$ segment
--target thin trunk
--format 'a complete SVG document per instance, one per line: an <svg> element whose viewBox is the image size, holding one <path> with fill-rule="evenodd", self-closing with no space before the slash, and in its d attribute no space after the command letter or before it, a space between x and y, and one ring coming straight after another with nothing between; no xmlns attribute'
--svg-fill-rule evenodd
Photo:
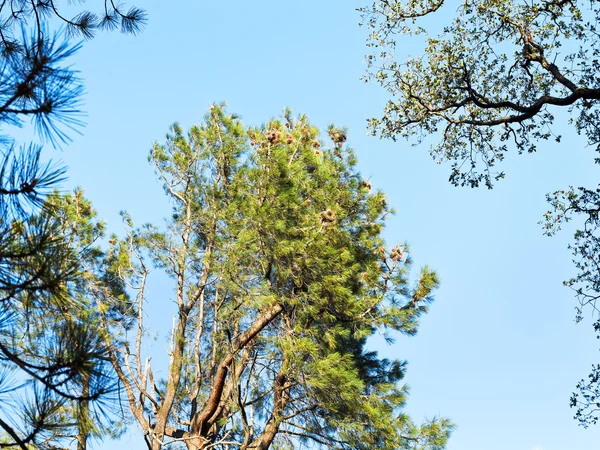
<svg viewBox="0 0 600 450"><path fill-rule="evenodd" d="M279 430L285 408L289 401L290 397L289 388L291 387L286 370L286 362L285 358L274 382L273 409L271 415L264 428L260 436L253 442L248 445L241 446L239 450L246 450L250 448L254 450L268 450L272 444Z"/></svg>
<svg viewBox="0 0 600 450"><path fill-rule="evenodd" d="M78 431L77 434L77 450L87 450L87 442L91 424L89 414L89 400L82 400L78 402L77 409L77 419L78 417L77 426ZM83 374L82 387L82 397L89 397L89 392L90 374Z"/></svg>

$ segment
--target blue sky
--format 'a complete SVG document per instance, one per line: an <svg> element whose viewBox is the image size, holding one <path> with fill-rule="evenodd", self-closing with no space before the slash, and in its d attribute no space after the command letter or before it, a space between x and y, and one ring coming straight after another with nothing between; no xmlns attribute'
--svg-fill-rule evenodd
<svg viewBox="0 0 600 450"><path fill-rule="evenodd" d="M412 387L407 410L416 419L438 415L450 417L458 426L447 450L578 450L598 448L600 428L578 428L567 402L576 383L600 358L590 319L578 325L573 322L575 298L561 283L575 273L567 246L573 234L570 226L555 238L544 237L538 222L546 210L545 193L571 185L595 186L600 168L593 164L594 152L566 125L566 116L559 113L557 130L565 136L561 144L541 143L537 155L509 155L503 167L508 176L493 191L453 188L447 181L450 167L433 163L426 144L414 148L402 141L396 143L366 136L366 118L379 115L387 96L379 87L359 81L365 70L365 30L358 27L359 14L354 10L370 0L279 2L145 1L149 24L139 37L105 33L87 44L72 61L85 79L87 126L63 152L45 152L69 165L67 188L81 185L112 231L121 231L118 210L127 209L137 222L160 222L167 209L146 158L153 141L162 139L172 121L178 121L186 127L201 120L211 103L223 101L248 124L260 125L290 106L296 113L305 113L322 129L331 123L349 127L348 144L357 150L361 174L387 193L391 205L398 211L385 229L389 244L406 240L411 244L416 268L427 263L438 271L442 283L430 312L423 320L419 334L413 338L399 338L391 347L378 338L371 343L385 356L409 360L406 382ZM146 448L134 425L122 441L96 444L94 448L135 450ZM418 53L418 42L400 41L401 52Z"/></svg>

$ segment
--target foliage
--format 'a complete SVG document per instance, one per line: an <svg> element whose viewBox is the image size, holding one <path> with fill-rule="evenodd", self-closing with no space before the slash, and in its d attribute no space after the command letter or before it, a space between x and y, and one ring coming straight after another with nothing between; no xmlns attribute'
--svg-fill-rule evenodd
<svg viewBox="0 0 600 450"><path fill-rule="evenodd" d="M95 213L78 189L74 194L63 196L56 193L48 197L40 213L29 217L24 221L15 220L11 223L9 239L3 240L0 252L10 264L3 265L3 275L0 332L0 389L3 407L0 425L11 439L5 444L26 448L32 445L36 448L55 448L60 442L77 440L79 449L85 448L88 435L100 436L108 430L102 426L105 416L111 421L102 407L110 404L117 388L105 343L100 334L85 292L87 275L82 272L82 260L94 267L102 253L93 245L103 231L103 224L94 221ZM37 248L41 247L42 252L30 249L32 245Z"/></svg>
<svg viewBox="0 0 600 450"><path fill-rule="evenodd" d="M414 138L418 144L427 136L434 135L438 138L431 148L431 154L437 161L452 161L450 183L475 187L484 184L489 188L505 174L495 169L512 146L519 152L534 152L542 141L552 139L560 142L561 137L553 132L556 111L564 106L577 132L585 135L590 145L600 151L600 102L600 41L598 37L599 1L553 0L537 0L526 2L511 0L463 0L458 5L442 0L381 0L361 10L364 22L370 29L369 44L372 51L368 58L368 78L383 86L391 95L381 118L370 120L371 131L386 137ZM585 226L576 232L572 248L579 274L564 284L574 289L580 302L576 320L581 320L584 307L591 306L593 310L600 291L598 212L600 208L599 189L582 188L557 191L547 196L552 208L545 216L546 233L551 235L574 216L581 216ZM588 382L581 381L571 403L579 409L576 416L584 426L597 420L596 404L600 390L598 369L594 368ZM399 34L413 36L413 40L425 42L422 54L399 63L394 55ZM452 17L437 35L427 34L426 25L432 26L431 18Z"/></svg>
<svg viewBox="0 0 600 450"><path fill-rule="evenodd" d="M95 12L87 9L81 10L80 5L73 6L73 1L64 1L44 0L40 1L22 0L11 0L0 3L0 37L2 54L9 54L22 51L23 41L14 36L14 29L18 31L23 28L33 28L38 34L38 38L42 40L46 38L43 32L44 25L50 22L65 26L70 36L76 37L93 38L98 31L112 31L118 29L127 34L136 34L140 32L146 23L146 14L144 10L134 6L127 9L122 3L111 0L95 0L91 2L97 5L101 12ZM87 2L83 0L76 3L82 4Z"/></svg>
<svg viewBox="0 0 600 450"><path fill-rule="evenodd" d="M574 243L570 246L575 257L574 262L579 272L576 276L568 280L564 284L573 289L580 304L576 309L576 321L580 322L584 317L584 309L591 309L596 316L596 320L593 325L596 332L600 334L600 322L597 302L600 297L600 223L598 215L600 211L600 188L593 190L581 187L576 190L571 187L565 191L557 191L547 197L554 211L546 213L545 220L545 234L552 235L560 230L561 225L571 220L574 214L581 215L585 218L583 227L575 232ZM575 417L585 427L598 422L599 416L598 402L600 398L600 365L593 365L587 380L582 379L577 386L577 391L571 396L571 407L578 408Z"/></svg>
<svg viewBox="0 0 600 450"><path fill-rule="evenodd" d="M64 179L65 169L54 164L41 162L41 146L37 144L19 146L7 135L0 137L0 370L0 430L4 433L2 447L54 447L56 438L65 438L76 423L78 447L83 450L87 439L90 408L113 389L106 375L106 348L96 335L84 311L85 304L78 291L82 278L81 259L86 252L84 244L65 229L64 217L55 215L68 199L80 199L80 194L62 199L56 194L47 200L47 195ZM34 122L36 135L43 141L59 147L69 141L69 135L81 126L79 106L83 90L81 78L66 64L80 45L69 43L69 36L92 37L96 30L120 27L123 32L137 33L146 20L142 10L133 8L126 12L111 1L103 2L103 13L97 16L88 11L77 11L72 19L67 18L63 9L72 10L77 6L51 1L12 0L0 2L0 124L7 133L7 127L22 126L28 118ZM56 26L66 25L68 37L51 29ZM84 215L77 220L92 220Z"/></svg>
<svg viewBox="0 0 600 450"><path fill-rule="evenodd" d="M483 182L490 188L494 180L504 175L492 171L512 144L521 152L536 152L538 141L553 138L560 140L550 129L555 119L551 107L567 106L574 117L573 121L578 131L586 134L591 144L600 144L600 136L597 124L599 90L598 83L600 45L597 38L598 1L583 2L558 0L523 2L512 0L464 0L458 7L452 20L438 36L424 36L425 44L423 54L400 63L394 59L397 34L425 35L425 27L417 25L424 16L446 12L452 7L441 0L376 1L372 7L362 9L364 20L371 30L369 41L372 52L368 57L369 75L392 94L381 119L371 119L372 130L388 137L415 137L418 141L429 134L438 133L440 138L430 149L435 159L453 161L450 182L459 185L477 186Z"/></svg>
<svg viewBox="0 0 600 450"><path fill-rule="evenodd" d="M382 359L367 349L367 339L378 332L416 334L419 317L426 312L438 283L436 274L425 266L413 286L407 276L411 262L406 243L387 251L381 234L386 216L391 212L382 193L371 191L371 184L356 171L354 153L344 145L346 131L330 127L333 148L325 148L315 127L303 115L296 120L287 112L283 120L272 120L260 128L247 128L222 106L214 105L201 125L192 127L186 135L178 124L172 126L164 144L155 144L149 157L173 207L164 232L151 225L135 228L127 214L123 214L128 231L124 240L113 236L106 258L107 278L121 278L137 297L133 304L111 296L99 285L95 293L111 349L112 361L127 394L130 409L144 431L149 449L160 449L169 444L195 449L238 447L244 449L295 448L303 444L316 448L369 449L442 449L453 427L446 419L435 419L418 426L403 411L407 389L398 384L404 374L406 362ZM175 308L166 369L149 362L146 315L159 310L164 321L169 308ZM152 267L169 275L173 296L164 299L146 291ZM159 370L165 378L155 378Z"/></svg>

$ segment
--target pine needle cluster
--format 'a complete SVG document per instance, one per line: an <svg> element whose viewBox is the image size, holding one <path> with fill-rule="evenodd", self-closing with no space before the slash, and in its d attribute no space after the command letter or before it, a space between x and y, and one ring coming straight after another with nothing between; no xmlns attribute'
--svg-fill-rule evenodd
<svg viewBox="0 0 600 450"><path fill-rule="evenodd" d="M65 167L42 161L40 143L18 145L10 135L2 135L0 139L0 427L3 447L32 448L54 448L67 439L77 439L78 449L84 449L89 435L99 432L96 406L108 402L115 391L105 343L95 331L92 318L87 312L82 289L84 277L83 261L94 256L89 250L91 236L101 234L100 228L82 226L93 222L93 214L79 193L64 197L53 192L65 177ZM79 131L82 125L80 105L83 88L81 77L69 65L69 61L80 46L69 41L74 37L91 38L97 30L110 30L120 27L121 31L132 34L139 32L145 23L145 13L139 8L124 9L111 1L104 1L101 15L79 10L69 19L63 10L75 7L71 2L12 0L0 3L0 125L5 133L12 127L20 127L30 120L40 141L58 147L69 142L71 133ZM57 24L66 26L66 33L51 30Z"/></svg>

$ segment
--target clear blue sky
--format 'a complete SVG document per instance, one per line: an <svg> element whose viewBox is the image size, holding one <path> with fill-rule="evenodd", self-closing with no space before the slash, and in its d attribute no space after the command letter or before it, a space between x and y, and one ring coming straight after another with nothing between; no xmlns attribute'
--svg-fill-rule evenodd
<svg viewBox="0 0 600 450"><path fill-rule="evenodd" d="M431 264L443 280L430 314L424 317L418 336L398 339L393 347L376 340L372 343L383 355L408 359L407 383L412 386L407 411L417 419L434 415L449 416L458 426L447 450L584 450L600 448L600 428L578 428L567 402L576 383L600 357L590 320L576 326L573 320L575 300L562 281L575 273L567 247L572 229L552 239L543 236L538 222L546 210L544 193L571 185L595 186L600 168L593 164L594 152L567 127L565 118L558 129L565 137L562 144L541 144L538 154L509 157L504 167L508 175L493 191L454 188L447 182L449 167L434 164L425 145L414 149L406 143L383 141L366 135L366 119L379 114L386 98L380 87L359 81L364 72L365 30L358 27L359 15L354 9L372 0L283 2L279 1L186 1L172 2L149 0L143 3L149 14L148 28L139 37L105 34L86 44L73 62L86 81L87 128L65 151L53 155L69 165L68 187L82 185L111 230L121 231L118 210L127 209L137 222L157 221L168 212L146 157L153 141L162 139L169 124L177 120L186 127L200 120L212 102L224 101L249 124L259 125L289 106L297 113L307 113L321 128L333 123L349 127L349 144L358 150L360 172L378 188L383 189L398 212L385 230L389 244L406 240L411 244L416 265ZM106 442L94 448L135 450L146 448L136 427L119 442ZM411 53L414 43L401 40L402 50Z"/></svg>

